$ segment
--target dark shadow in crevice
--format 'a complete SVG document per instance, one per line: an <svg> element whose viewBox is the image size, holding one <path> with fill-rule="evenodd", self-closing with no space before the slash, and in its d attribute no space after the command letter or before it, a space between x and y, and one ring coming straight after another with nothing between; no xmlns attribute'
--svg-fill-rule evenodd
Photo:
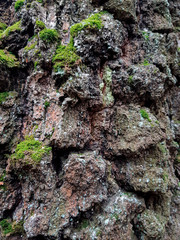
<svg viewBox="0 0 180 240"><path fill-rule="evenodd" d="M55 238L53 237L47 237L43 235L38 235L38 236L31 238L28 239L31 240L55 240Z"/></svg>
<svg viewBox="0 0 180 240"><path fill-rule="evenodd" d="M73 148L64 149L60 149L57 147L53 145L52 148L52 165L54 170L56 171L57 175L59 175L59 174L62 170L64 165L66 164L69 154L73 152L77 152L77 149Z"/></svg>

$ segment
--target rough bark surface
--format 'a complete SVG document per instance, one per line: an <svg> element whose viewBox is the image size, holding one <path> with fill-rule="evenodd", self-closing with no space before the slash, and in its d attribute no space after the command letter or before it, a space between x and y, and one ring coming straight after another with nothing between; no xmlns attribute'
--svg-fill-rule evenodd
<svg viewBox="0 0 180 240"><path fill-rule="evenodd" d="M180 240L180 76L180 0L39 0L35 1L31 0L0 0L0 240L7 240L130 240Z"/></svg>

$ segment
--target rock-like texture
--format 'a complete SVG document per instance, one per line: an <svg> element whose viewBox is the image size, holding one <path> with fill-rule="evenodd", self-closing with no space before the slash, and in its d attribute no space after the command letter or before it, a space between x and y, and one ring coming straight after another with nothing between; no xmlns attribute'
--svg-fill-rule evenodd
<svg viewBox="0 0 180 240"><path fill-rule="evenodd" d="M45 0L6 1L2 0L0 4L0 240L60 240L65 239L80 240L180 240L180 110L180 2L176 0L152 0L146 1L124 0L63 0L59 1Z"/></svg>

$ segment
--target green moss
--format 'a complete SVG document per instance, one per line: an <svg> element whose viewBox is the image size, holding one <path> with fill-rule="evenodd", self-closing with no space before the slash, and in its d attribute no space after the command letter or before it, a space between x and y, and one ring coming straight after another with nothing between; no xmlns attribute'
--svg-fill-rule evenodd
<svg viewBox="0 0 180 240"><path fill-rule="evenodd" d="M2 229L3 234L6 235L9 233L11 233L13 230L12 226L8 219L2 219L4 220L0 221L0 225Z"/></svg>
<svg viewBox="0 0 180 240"><path fill-rule="evenodd" d="M17 67L19 66L19 63L14 55L5 50L1 50L0 48L0 65L2 65L6 66L10 68Z"/></svg>
<svg viewBox="0 0 180 240"><path fill-rule="evenodd" d="M89 224L89 220L85 219L84 218L78 227L78 229L80 232L83 228L84 229L88 227L90 223Z"/></svg>
<svg viewBox="0 0 180 240"><path fill-rule="evenodd" d="M3 92L1 93L0 94L0 105L4 102L5 102L7 98L9 95L9 93L7 92Z"/></svg>
<svg viewBox="0 0 180 240"><path fill-rule="evenodd" d="M8 37L11 33L16 31L20 31L21 29L20 24L21 26L21 21L19 21L17 22L11 26L10 26L7 28L6 28L4 32L0 34L0 39L2 39Z"/></svg>
<svg viewBox="0 0 180 240"><path fill-rule="evenodd" d="M148 41L149 41L149 33L145 31L142 31L142 34L145 40Z"/></svg>
<svg viewBox="0 0 180 240"><path fill-rule="evenodd" d="M151 122L151 118L150 120L148 113L143 109L140 110L141 116L145 119L146 119L150 122Z"/></svg>
<svg viewBox="0 0 180 240"><path fill-rule="evenodd" d="M58 40L58 32L54 29L45 29L41 31L40 30L39 35L40 39L46 43L52 43Z"/></svg>
<svg viewBox="0 0 180 240"><path fill-rule="evenodd" d="M0 225L2 229L4 235L11 234L23 234L21 235L25 234L24 227L23 228L24 221L22 220L17 223L14 223L12 224L9 219L3 219L0 223Z"/></svg>
<svg viewBox="0 0 180 240"><path fill-rule="evenodd" d="M18 0L15 2L15 7L14 5L15 8L16 13L24 4L24 1L26 0Z"/></svg>
<svg viewBox="0 0 180 240"><path fill-rule="evenodd" d="M24 226L24 220L22 220L17 223L15 223L12 225L13 231L12 230L13 234L20 234L24 235L25 233L25 232L23 224Z"/></svg>
<svg viewBox="0 0 180 240"><path fill-rule="evenodd" d="M20 142L17 146L14 154L11 155L11 159L14 161L16 161L20 159L24 159L24 158L26 154L29 155L34 164L39 164L44 154L48 154L51 150L51 147L43 146L42 142L40 142L37 140L35 140L33 136L26 136L24 141ZM30 164L30 162L25 162L28 164Z"/></svg>
<svg viewBox="0 0 180 240"><path fill-rule="evenodd" d="M37 70L37 67L39 63L37 62L39 61L35 61L34 64L34 69Z"/></svg>
<svg viewBox="0 0 180 240"><path fill-rule="evenodd" d="M35 48L37 44L37 41L34 42L34 43L29 46L27 46L23 49L27 52Z"/></svg>
<svg viewBox="0 0 180 240"><path fill-rule="evenodd" d="M176 158L176 162L180 163L180 154L178 154Z"/></svg>
<svg viewBox="0 0 180 240"><path fill-rule="evenodd" d="M4 31L7 27L8 26L4 23L0 22L0 30Z"/></svg>
<svg viewBox="0 0 180 240"><path fill-rule="evenodd" d="M169 177L170 176L166 173L168 172L164 172L162 177L164 182L167 182Z"/></svg>
<svg viewBox="0 0 180 240"><path fill-rule="evenodd" d="M131 74L128 79L128 83L131 84L133 81L133 76Z"/></svg>
<svg viewBox="0 0 180 240"><path fill-rule="evenodd" d="M115 218L117 222L119 220L119 216L118 213L114 213L112 216L112 218Z"/></svg>
<svg viewBox="0 0 180 240"><path fill-rule="evenodd" d="M72 42L66 46L61 45L57 47L56 53L53 58L54 68L56 72L61 72L63 67L71 67L75 65L76 63L80 58L76 53L75 47L73 46Z"/></svg>
<svg viewBox="0 0 180 240"><path fill-rule="evenodd" d="M164 154L167 154L167 150L166 147L163 142L161 143L159 143L158 146L159 150Z"/></svg>
<svg viewBox="0 0 180 240"><path fill-rule="evenodd" d="M143 63L144 66L147 66L151 64L145 59Z"/></svg>
<svg viewBox="0 0 180 240"><path fill-rule="evenodd" d="M50 106L50 102L46 101L44 103L44 109L46 109Z"/></svg>
<svg viewBox="0 0 180 240"><path fill-rule="evenodd" d="M103 12L99 12L101 13L97 13L92 15L88 18L79 23L76 24L71 27L70 32L71 35L74 39L75 35L76 37L78 33L79 32L86 28L90 28L93 29L91 28L101 29L103 25L102 24L101 16L105 13Z"/></svg>
<svg viewBox="0 0 180 240"><path fill-rule="evenodd" d="M34 130L36 131L37 130L39 126L37 125L35 125Z"/></svg>
<svg viewBox="0 0 180 240"><path fill-rule="evenodd" d="M36 20L36 27L42 30L46 28L45 24L41 21L40 20Z"/></svg>
<svg viewBox="0 0 180 240"><path fill-rule="evenodd" d="M102 235L102 231L100 229L96 231L96 237L100 237Z"/></svg>
<svg viewBox="0 0 180 240"><path fill-rule="evenodd" d="M103 24L102 26L101 16L105 13L104 12L100 12L92 15L88 18L79 23L75 24L76 25L71 26L70 31L70 41L68 45L66 46L61 45L59 46L58 47L55 54L53 58L54 68L56 72L61 72L63 67L72 67L78 63L80 62L80 57L76 54L76 50L74 46L74 37L76 37L78 33L79 32L86 28L94 28L98 29L102 28Z"/></svg>

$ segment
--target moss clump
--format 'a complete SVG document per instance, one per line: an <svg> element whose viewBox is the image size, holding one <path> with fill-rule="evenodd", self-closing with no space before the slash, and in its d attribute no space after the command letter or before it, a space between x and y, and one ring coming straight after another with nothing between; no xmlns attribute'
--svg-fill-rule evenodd
<svg viewBox="0 0 180 240"><path fill-rule="evenodd" d="M145 40L148 41L149 41L149 33L146 31L142 31L142 34Z"/></svg>
<svg viewBox="0 0 180 240"><path fill-rule="evenodd" d="M46 28L45 24L41 21L40 20L36 20L36 22L35 26L40 29L42 30Z"/></svg>
<svg viewBox="0 0 180 240"><path fill-rule="evenodd" d="M6 30L1 33L0 34L0 39L2 39L7 37L11 34L10 33L17 31L20 31L21 29L20 24L21 26L21 21L19 21L17 22L11 26L9 26L9 27L5 29Z"/></svg>
<svg viewBox="0 0 180 240"><path fill-rule="evenodd" d="M83 219L79 226L78 225L78 229L79 231L88 227L90 224L88 219Z"/></svg>
<svg viewBox="0 0 180 240"><path fill-rule="evenodd" d="M133 80L133 76L131 74L128 79L128 83L131 84L132 84Z"/></svg>
<svg viewBox="0 0 180 240"><path fill-rule="evenodd" d="M15 2L15 7L14 5L15 8L16 13L24 4L24 1L26 0L18 0Z"/></svg>
<svg viewBox="0 0 180 240"><path fill-rule="evenodd" d="M15 92L11 91L13 92L4 92L0 93L0 105L8 99L6 98L13 97L17 96L17 92L13 91Z"/></svg>
<svg viewBox="0 0 180 240"><path fill-rule="evenodd" d="M20 234L24 235L25 233L24 227L23 224L24 226L24 221L22 220L17 223L13 223L12 227L13 229L13 234Z"/></svg>
<svg viewBox="0 0 180 240"><path fill-rule="evenodd" d="M54 29L45 29L41 31L40 30L39 35L40 39L46 43L52 43L58 40L58 32Z"/></svg>
<svg viewBox="0 0 180 240"><path fill-rule="evenodd" d="M17 223L16 222L12 224L9 219L2 219L4 220L0 221L0 225L2 229L4 235L11 234L23 234L25 233L23 225L24 223L24 221L22 220Z"/></svg>
<svg viewBox="0 0 180 240"><path fill-rule="evenodd" d="M0 65L2 65L6 66L10 68L17 67L19 66L19 63L14 55L5 50L1 50L0 48Z"/></svg>
<svg viewBox="0 0 180 240"><path fill-rule="evenodd" d="M70 67L74 66L77 61L81 59L80 58L75 52L76 50L74 46L72 41L66 46L61 45L57 47L56 53L53 58L54 68L56 72L61 71L62 71L61 67Z"/></svg>
<svg viewBox="0 0 180 240"><path fill-rule="evenodd" d="M35 61L34 64L34 70L37 70L37 67L39 63L37 62L39 61Z"/></svg>
<svg viewBox="0 0 180 240"><path fill-rule="evenodd" d="M20 142L17 146L14 154L11 155L11 159L15 161L19 160L20 159L24 159L26 154L29 155L33 163L36 164L40 163L41 160L44 154L48 154L51 150L51 147L43 146L42 142L40 142L37 140L35 140L33 136L26 136L24 141ZM30 164L30 162L25 162L28 164Z"/></svg>
<svg viewBox="0 0 180 240"><path fill-rule="evenodd" d="M7 220L9 219L2 219L4 220L0 221L0 225L2 229L3 234L6 235L9 233L11 233L13 230L11 223Z"/></svg>
<svg viewBox="0 0 180 240"><path fill-rule="evenodd" d="M102 28L103 24L102 26L101 16L105 13L104 12L100 12L92 15L88 18L79 23L76 24L71 27L70 32L70 41L68 45L66 46L61 45L59 46L58 47L55 54L53 58L54 68L56 72L62 71L61 67L62 68L67 67L72 67L76 64L80 62L80 57L76 54L76 50L74 46L74 37L76 37L78 33L79 32L86 28L94 28L98 29Z"/></svg>
<svg viewBox="0 0 180 240"><path fill-rule="evenodd" d="M1 93L0 94L0 105L4 102L5 102L7 98L9 95L9 93L7 92L3 92Z"/></svg>
<svg viewBox="0 0 180 240"><path fill-rule="evenodd" d="M145 59L143 63L144 66L149 66L151 64Z"/></svg>
<svg viewBox="0 0 180 240"><path fill-rule="evenodd" d="M45 100L44 107L45 110L50 106L50 102L46 101Z"/></svg>
<svg viewBox="0 0 180 240"><path fill-rule="evenodd" d="M27 46L23 49L27 52L35 48L37 44L37 41L34 42L34 43L29 46Z"/></svg>
<svg viewBox="0 0 180 240"><path fill-rule="evenodd" d="M92 28L90 29L94 28L101 29L103 25L102 24L101 16L105 13L103 12L99 12L101 13L97 13L92 15L88 18L79 23L76 24L71 27L70 32L71 35L74 39L75 35L76 37L78 33L79 32L86 28Z"/></svg>
<svg viewBox="0 0 180 240"><path fill-rule="evenodd" d="M3 31L7 28L7 25L4 23L0 22L0 31L4 32Z"/></svg>
<svg viewBox="0 0 180 240"><path fill-rule="evenodd" d="M150 122L151 122L151 118L150 120L148 113L143 109L140 110L141 116L145 119L146 119Z"/></svg>

